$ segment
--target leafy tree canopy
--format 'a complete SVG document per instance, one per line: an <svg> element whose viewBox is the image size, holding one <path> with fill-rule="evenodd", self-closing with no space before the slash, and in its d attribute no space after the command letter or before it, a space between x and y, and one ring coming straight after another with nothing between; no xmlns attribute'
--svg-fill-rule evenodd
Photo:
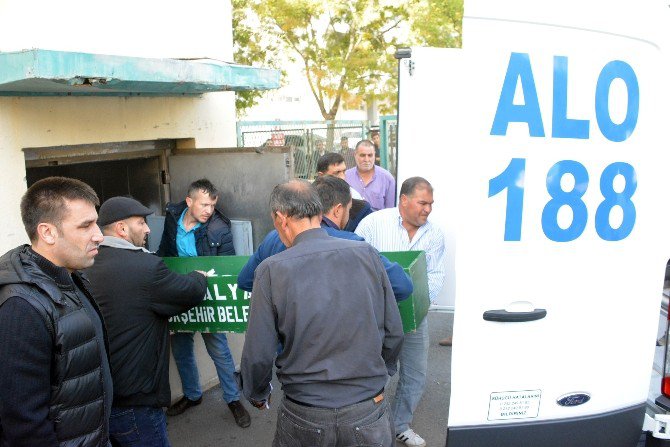
<svg viewBox="0 0 670 447"><path fill-rule="evenodd" d="M306 78L324 119L333 121L341 105L356 106L364 101L379 100L381 113L394 112L397 89L397 62L393 56L398 47L416 45L457 47L461 45L461 31L463 0L407 0L401 1L359 0L233 0L233 26L236 63L279 68L286 60L299 62L303 67ZM237 96L238 111L253 105L263 92L246 92Z"/></svg>

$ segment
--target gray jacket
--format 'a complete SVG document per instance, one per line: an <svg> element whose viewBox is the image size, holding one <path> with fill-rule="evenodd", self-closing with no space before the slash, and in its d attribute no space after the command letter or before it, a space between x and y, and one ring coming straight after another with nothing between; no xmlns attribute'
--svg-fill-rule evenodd
<svg viewBox="0 0 670 447"><path fill-rule="evenodd" d="M312 229L299 234L291 248L263 261L256 271L247 333L242 358L241 370L245 397L259 401L267 398L277 344L281 342L283 349L276 359L277 376L287 397L317 407L337 408L353 404L374 396L383 389L389 376L394 374L403 338L401 319L391 286L377 252L368 243L329 237L323 229Z"/></svg>

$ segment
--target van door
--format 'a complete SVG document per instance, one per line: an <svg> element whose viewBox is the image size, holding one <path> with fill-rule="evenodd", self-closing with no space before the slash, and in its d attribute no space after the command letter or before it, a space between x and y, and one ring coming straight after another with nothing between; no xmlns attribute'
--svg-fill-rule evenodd
<svg viewBox="0 0 670 447"><path fill-rule="evenodd" d="M451 394L447 435L448 447L521 446L565 447L578 446L635 446L640 436L652 362L663 272L668 255L668 159L662 112L654 106L666 101L659 48L648 34L655 29L655 12L642 7L620 9L610 2L509 2L480 1L465 6L464 49L413 48L408 59L400 59L398 146L398 181L418 174L433 183L435 203L431 220L445 229L450 256L447 281L454 285L455 307ZM636 29L632 22L646 25L647 30ZM600 19L607 10L607 23Z"/></svg>
<svg viewBox="0 0 670 447"><path fill-rule="evenodd" d="M169 175L166 180L169 185L170 201L177 202L185 199L189 184L200 178L207 178L221 191L217 205L228 218L252 221L254 247L258 246L267 233L273 229L269 208L269 197L274 186L293 177L291 167L288 147L265 147L263 148L241 148L174 150L168 158Z"/></svg>

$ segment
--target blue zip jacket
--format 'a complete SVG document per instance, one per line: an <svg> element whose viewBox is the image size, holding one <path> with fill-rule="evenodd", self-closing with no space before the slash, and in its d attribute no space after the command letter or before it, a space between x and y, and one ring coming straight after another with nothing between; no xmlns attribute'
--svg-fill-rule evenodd
<svg viewBox="0 0 670 447"><path fill-rule="evenodd" d="M272 230L264 239L259 246L257 250L249 259L238 275L238 287L251 293L253 284L255 270L263 260L273 255L286 250L286 246L282 243L276 230ZM388 276L393 290L396 301L401 301L409 297L413 291L413 285L409 277L398 263L393 263L384 256L380 254L380 258ZM330 221L326 218L323 218L321 225L330 236L349 240L364 241L364 239L354 233L340 230Z"/></svg>

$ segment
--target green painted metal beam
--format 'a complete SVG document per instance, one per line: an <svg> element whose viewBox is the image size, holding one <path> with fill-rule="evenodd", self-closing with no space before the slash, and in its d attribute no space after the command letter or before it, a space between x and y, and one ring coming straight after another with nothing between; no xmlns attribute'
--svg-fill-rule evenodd
<svg viewBox="0 0 670 447"><path fill-rule="evenodd" d="M164 59L131 57L34 49L20 52L0 53L0 96L189 96L221 91L262 90L278 88L280 72L276 70L231 64L208 59Z"/></svg>

